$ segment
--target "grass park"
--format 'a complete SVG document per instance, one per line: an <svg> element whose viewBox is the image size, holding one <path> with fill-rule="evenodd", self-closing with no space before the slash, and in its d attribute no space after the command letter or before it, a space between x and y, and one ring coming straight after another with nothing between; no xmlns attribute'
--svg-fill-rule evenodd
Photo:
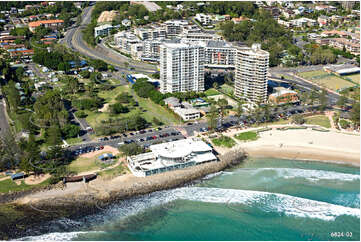
<svg viewBox="0 0 361 242"><path fill-rule="evenodd" d="M253 131L249 131L247 132L243 132L238 134L234 136L235 138L241 141L254 141L258 139L259 137L257 133Z"/></svg>
<svg viewBox="0 0 361 242"><path fill-rule="evenodd" d="M305 117L306 124L320 125L321 126L327 128L331 128L331 126L330 121L328 117L324 115L314 115L316 116Z"/></svg>
<svg viewBox="0 0 361 242"><path fill-rule="evenodd" d="M321 70L316 70L318 71L314 71L304 72L298 73L298 75L319 85L336 91L339 89L341 89L354 86L354 84L335 75L333 75Z"/></svg>
<svg viewBox="0 0 361 242"><path fill-rule="evenodd" d="M41 183L34 185L26 185L24 181L19 179L20 184L19 185L11 179L9 179L11 178L0 181L0 193L6 193L10 191L23 191L35 188L36 187L41 187L49 185L49 179L46 180Z"/></svg>
<svg viewBox="0 0 361 242"><path fill-rule="evenodd" d="M344 78L349 79L353 82L359 84L360 84L360 74L351 74L353 75L349 75L343 76Z"/></svg>
<svg viewBox="0 0 361 242"><path fill-rule="evenodd" d="M126 85L122 85L124 86L119 86L112 90L107 90L99 92L98 96L105 99L106 104L104 105L103 109L96 111L90 111L86 110L87 115L86 120L92 127L96 127L102 120L107 120L110 118L123 118L131 116L135 114L140 113L143 118L147 120L148 123L153 123L153 118L156 118L166 125L182 123L178 116L170 112L170 111L146 98L141 98ZM113 115L107 110L107 106L116 102L115 98L122 92L128 92L132 96L135 101L137 101L139 106L135 107L128 107L130 112L126 113L122 113L117 115Z"/></svg>
<svg viewBox="0 0 361 242"><path fill-rule="evenodd" d="M75 160L70 163L68 167L70 171L77 173L78 173L95 170L108 167L108 166L113 165L116 161L118 159L115 159L112 163L108 165L98 160L98 157L101 155L110 152L103 152L90 158L84 157L79 157Z"/></svg>
<svg viewBox="0 0 361 242"><path fill-rule="evenodd" d="M227 136L220 136L222 137L212 139L212 143L217 146L219 146L229 148L233 147L236 143L233 139Z"/></svg>
<svg viewBox="0 0 361 242"><path fill-rule="evenodd" d="M211 89L208 89L204 92L207 97L209 96L213 96L221 94L220 93L220 92L213 88L209 88Z"/></svg>

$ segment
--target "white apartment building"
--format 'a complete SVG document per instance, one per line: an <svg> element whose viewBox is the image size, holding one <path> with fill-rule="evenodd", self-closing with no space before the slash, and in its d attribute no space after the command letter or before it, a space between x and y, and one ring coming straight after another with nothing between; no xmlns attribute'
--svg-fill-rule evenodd
<svg viewBox="0 0 361 242"><path fill-rule="evenodd" d="M140 43L141 42L139 38L132 33L130 32L123 31L114 35L114 41L115 45L123 51L129 53L130 53L131 49L131 45Z"/></svg>
<svg viewBox="0 0 361 242"><path fill-rule="evenodd" d="M171 37L174 36L178 35L182 33L184 28L187 26L188 26L188 21L184 20L167 20L163 25L165 26L165 30L167 34L167 36Z"/></svg>
<svg viewBox="0 0 361 242"><path fill-rule="evenodd" d="M211 40L206 42L205 49L205 66L207 67L234 68L235 63L236 49L236 48L224 41L215 41Z"/></svg>
<svg viewBox="0 0 361 242"><path fill-rule="evenodd" d="M251 48L247 47L237 47L236 56L235 79L235 96L252 102L266 102L267 98L267 79L269 64L269 52L262 50L260 44L253 44Z"/></svg>
<svg viewBox="0 0 361 242"><path fill-rule="evenodd" d="M191 41L198 41L215 40L222 40L222 37L218 35L214 34L203 33L201 32L199 33L184 33L178 36L183 39L185 39Z"/></svg>
<svg viewBox="0 0 361 242"><path fill-rule="evenodd" d="M210 15L205 14L201 13L197 13L195 17L195 19L199 21L202 25L210 25L212 22L212 16Z"/></svg>
<svg viewBox="0 0 361 242"><path fill-rule="evenodd" d="M147 40L143 42L143 52L144 56L160 57L159 56L160 50L160 46L164 41L164 39L156 39L154 40Z"/></svg>
<svg viewBox="0 0 361 242"><path fill-rule="evenodd" d="M166 38L167 35L166 30L167 29L163 28L159 27L161 28L136 28L134 32L142 40L146 40L151 39L149 40L160 38Z"/></svg>
<svg viewBox="0 0 361 242"><path fill-rule="evenodd" d="M160 90L162 93L166 93L195 91L197 92L204 91L204 48L198 43L163 43L160 47L160 73L161 85Z"/></svg>
<svg viewBox="0 0 361 242"><path fill-rule="evenodd" d="M99 36L108 35L110 31L113 27L111 24L104 24L106 25L102 25L94 28L94 36L95 38Z"/></svg>

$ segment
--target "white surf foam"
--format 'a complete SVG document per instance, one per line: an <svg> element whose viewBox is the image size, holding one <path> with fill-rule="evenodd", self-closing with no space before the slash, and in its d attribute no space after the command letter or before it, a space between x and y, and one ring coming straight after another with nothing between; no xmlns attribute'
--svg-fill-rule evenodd
<svg viewBox="0 0 361 242"><path fill-rule="evenodd" d="M213 203L217 203L240 204L256 206L256 207L265 211L270 211L282 213L293 216L315 218L325 220L333 220L337 217L343 215L348 215L360 218L360 209L341 206L328 203L281 194L246 190L225 189L215 188L193 187L191 188L180 188L173 191L179 199Z"/></svg>
<svg viewBox="0 0 361 242"><path fill-rule="evenodd" d="M23 241L70 241L74 238L81 234L96 233L102 233L102 231L78 231L76 232L57 232L45 234L38 236L32 236L24 237L16 240Z"/></svg>
<svg viewBox="0 0 361 242"><path fill-rule="evenodd" d="M253 174L255 174L266 171L275 171L279 177L282 177L286 179L303 178L304 178L312 182L318 181L321 180L332 180L353 181L360 180L360 175L354 174L343 173L330 171L320 170L297 169L291 168L256 168L252 169L246 168L248 169L239 169L238 172L245 172Z"/></svg>

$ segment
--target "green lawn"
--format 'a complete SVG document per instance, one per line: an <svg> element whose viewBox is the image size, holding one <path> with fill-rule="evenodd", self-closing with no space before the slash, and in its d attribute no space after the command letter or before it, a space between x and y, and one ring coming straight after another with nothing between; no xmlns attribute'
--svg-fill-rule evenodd
<svg viewBox="0 0 361 242"><path fill-rule="evenodd" d="M122 175L127 173L127 169L121 162L121 164L113 168L102 171L98 173L101 176L107 178L107 177L111 178L113 177Z"/></svg>
<svg viewBox="0 0 361 242"><path fill-rule="evenodd" d="M167 125L174 124L178 124L182 122L179 117L165 108L153 102L149 99L143 98L140 97L127 86L120 86L112 90L99 92L98 96L105 99L105 102L111 104L115 102L116 96L123 92L127 92L132 95L134 100L138 101L139 107L129 107L130 112L116 115L112 115L108 112L89 111L85 111L88 115L86 119L90 126L95 127L102 121L111 118L123 118L131 116L138 113L150 123L153 123L153 119L154 117L160 120L163 124Z"/></svg>
<svg viewBox="0 0 361 242"><path fill-rule="evenodd" d="M74 137L76 138L70 138L65 141L70 145L75 144L82 142L82 139L80 138Z"/></svg>
<svg viewBox="0 0 361 242"><path fill-rule="evenodd" d="M20 185L18 185L13 181L10 179L5 179L7 180L0 181L0 193L6 193L12 191L20 191L32 189L32 188L37 187L49 185L49 179L46 180L39 184L33 185L28 185L23 182L22 180Z"/></svg>
<svg viewBox="0 0 361 242"><path fill-rule="evenodd" d="M250 131L246 132L240 133L234 136L237 139L243 141L252 141L257 140L259 136L258 135L256 132L252 131Z"/></svg>
<svg viewBox="0 0 361 242"><path fill-rule="evenodd" d="M108 152L103 152L99 154L92 158L79 157L68 166L69 170L79 173L87 171L95 170L97 169L106 167L107 165L104 164L99 161L98 158L101 154L110 153Z"/></svg>
<svg viewBox="0 0 361 242"><path fill-rule="evenodd" d="M217 146L220 146L229 148L233 147L236 143L233 139L227 136L220 136L222 137L212 139L212 143Z"/></svg>
<svg viewBox="0 0 361 242"><path fill-rule="evenodd" d="M304 119L306 120L306 124L310 124L319 125L326 128L331 128L331 126L329 118L324 115L317 115L313 116L307 117Z"/></svg>
<svg viewBox="0 0 361 242"><path fill-rule="evenodd" d="M344 77L350 79L354 82L360 84L360 74L355 74L351 75L342 76Z"/></svg>
<svg viewBox="0 0 361 242"><path fill-rule="evenodd" d="M123 92L129 92L129 87L126 85L122 85L124 86L119 86L111 90L108 90L100 91L98 94L99 97L104 98L106 103L111 103L115 101L116 96Z"/></svg>
<svg viewBox="0 0 361 242"><path fill-rule="evenodd" d="M212 96L220 94L216 89L212 88L209 89L204 92L206 95L207 96Z"/></svg>
<svg viewBox="0 0 361 242"><path fill-rule="evenodd" d="M225 93L232 96L234 92L234 88L226 84L224 84L221 86L221 90Z"/></svg>
<svg viewBox="0 0 361 242"><path fill-rule="evenodd" d="M317 84L324 87L329 88L336 91L336 90L354 86L354 84L339 77L328 73L324 71L312 71L308 72L304 72L297 74L300 76Z"/></svg>
<svg viewBox="0 0 361 242"><path fill-rule="evenodd" d="M318 70L314 71L302 72L298 73L298 75L306 79L311 79L326 75L328 75L328 73L322 70Z"/></svg>

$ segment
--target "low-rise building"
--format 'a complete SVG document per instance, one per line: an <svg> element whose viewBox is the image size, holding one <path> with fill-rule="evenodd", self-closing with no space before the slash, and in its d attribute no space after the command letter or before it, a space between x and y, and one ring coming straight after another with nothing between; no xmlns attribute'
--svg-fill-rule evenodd
<svg viewBox="0 0 361 242"><path fill-rule="evenodd" d="M329 17L322 15L323 16L319 16L317 20L317 23L318 21L320 27L327 25L329 22Z"/></svg>
<svg viewBox="0 0 361 242"><path fill-rule="evenodd" d="M181 103L180 103L178 98L172 97L168 97L170 98L167 98L163 100L166 105L170 108L175 109L173 108L181 107Z"/></svg>
<svg viewBox="0 0 361 242"><path fill-rule="evenodd" d="M195 120L200 118L201 116L201 114L199 110L194 108L184 108L176 107L178 108L174 108L174 112L180 116L184 121Z"/></svg>
<svg viewBox="0 0 361 242"><path fill-rule="evenodd" d="M344 48L352 54L359 55L360 55L360 42L357 40L349 40L345 38L333 38L329 40L329 45L335 48L342 49Z"/></svg>
<svg viewBox="0 0 361 242"><path fill-rule="evenodd" d="M218 161L217 157L213 153L211 147L201 140L193 138L153 145L150 146L151 152L141 154L127 157L128 167L135 176L142 177L148 176L178 169L181 169L205 163Z"/></svg>
<svg viewBox="0 0 361 242"><path fill-rule="evenodd" d="M32 32L34 32L36 28L40 26L45 26L43 27L49 28L53 30L58 30L58 29L63 27L64 23L64 21L59 19L56 19L52 20L42 20L28 23L29 29Z"/></svg>
<svg viewBox="0 0 361 242"><path fill-rule="evenodd" d="M121 23L122 23L122 25L126 27L130 27L131 25L131 21L128 19L123 19Z"/></svg>
<svg viewBox="0 0 361 242"><path fill-rule="evenodd" d="M270 95L269 98L269 102L272 103L278 104L293 103L298 102L299 100L296 92L292 90L287 89L283 87L278 87L273 89L275 89L275 92Z"/></svg>

